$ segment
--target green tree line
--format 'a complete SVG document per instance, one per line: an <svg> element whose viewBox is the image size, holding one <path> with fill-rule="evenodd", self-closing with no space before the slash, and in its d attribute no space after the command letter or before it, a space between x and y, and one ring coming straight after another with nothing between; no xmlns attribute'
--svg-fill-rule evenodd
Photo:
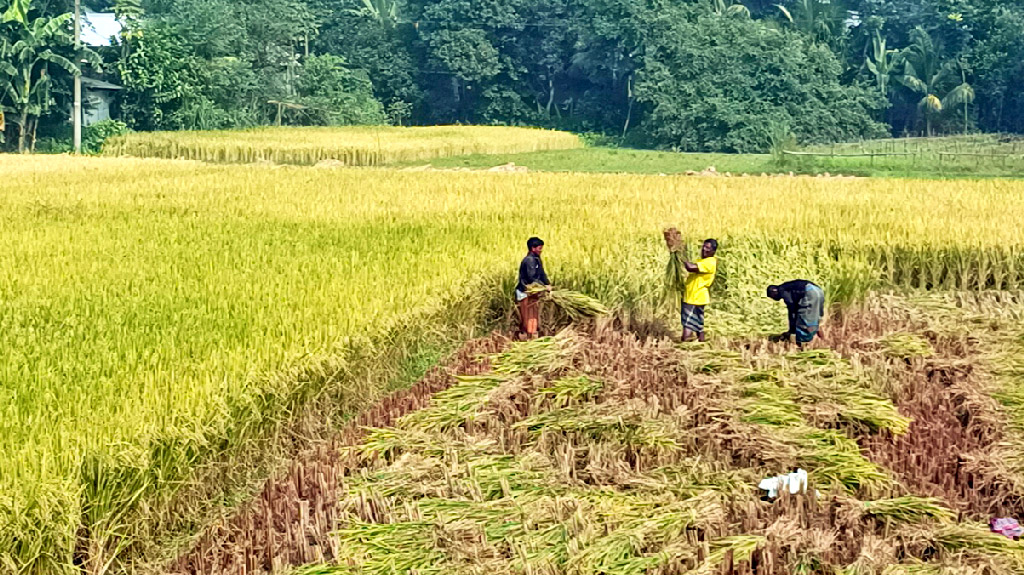
<svg viewBox="0 0 1024 575"><path fill-rule="evenodd" d="M533 125L595 133L628 145L692 151L764 151L782 136L808 144L892 135L975 131L1024 133L1024 0L443 0L83 0L88 9L115 12L125 28L114 46L74 52L69 0L0 0L0 103L5 113L7 147L32 147L39 133L57 134L66 129L73 73L82 73L122 85L117 112L135 130L219 129L274 124L305 125L372 123L409 124L463 123Z"/></svg>

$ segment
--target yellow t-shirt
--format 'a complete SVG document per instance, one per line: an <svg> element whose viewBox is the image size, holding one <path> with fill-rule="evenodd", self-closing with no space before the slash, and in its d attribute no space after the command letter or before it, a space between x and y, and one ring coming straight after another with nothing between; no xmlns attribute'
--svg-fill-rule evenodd
<svg viewBox="0 0 1024 575"><path fill-rule="evenodd" d="M684 303L692 305L707 305L710 301L709 288L714 282L717 271L717 256L711 256L711 257L699 259L695 263L699 271L688 275L685 285Z"/></svg>

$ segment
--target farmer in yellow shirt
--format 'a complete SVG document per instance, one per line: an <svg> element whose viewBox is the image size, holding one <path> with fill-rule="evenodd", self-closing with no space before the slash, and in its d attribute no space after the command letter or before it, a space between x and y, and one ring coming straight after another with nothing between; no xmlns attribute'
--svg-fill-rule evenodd
<svg viewBox="0 0 1024 575"><path fill-rule="evenodd" d="M685 262L684 266L689 274L686 280L684 296L682 301L681 318L683 329L682 341L688 341L694 334L700 342L705 342L704 319L705 306L710 302L709 287L713 284L717 273L717 259L715 255L717 251L718 243L715 239L706 239L703 244L701 252L701 258L694 262Z"/></svg>

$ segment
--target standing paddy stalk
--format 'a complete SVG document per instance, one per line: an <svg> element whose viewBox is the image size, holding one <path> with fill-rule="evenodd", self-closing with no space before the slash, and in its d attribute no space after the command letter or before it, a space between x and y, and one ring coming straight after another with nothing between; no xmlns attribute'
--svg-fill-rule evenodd
<svg viewBox="0 0 1024 575"><path fill-rule="evenodd" d="M323 161L332 161L348 166L371 166L469 154L502 154L579 148L583 145L577 136L564 132L524 128L484 126L403 127L263 128L233 131L203 132L139 132L113 138L104 145L104 155L197 160L213 162L239 162L248 163L266 161L281 164L313 165Z"/></svg>
<svg viewBox="0 0 1024 575"><path fill-rule="evenodd" d="M73 573L78 534L105 528L94 541L116 565L122 541L110 533L129 534L129 544L147 536L140 514L192 484L198 470L231 469L241 446L269 442L325 388L340 408L374 396L388 381L355 379L362 361L385 356L400 333L421 337L482 322L491 299L508 299L526 229L538 230L550 244L545 256L553 279L619 308L660 310L666 253L659 234L664 221L687 221L690 236L722 239L722 276L713 291L708 323L711 337L749 337L777 326L785 318L763 296L763 286L794 276L821 280L828 292L835 260L820 245L838 246L857 260L884 240L899 282L917 264L904 255L951 249L959 287L974 287L980 254L1024 245L1019 219L1024 209L1024 183L989 181L923 182L882 180L827 181L810 178L703 178L565 174L414 173L386 170L311 170L294 167L207 165L147 159L2 156L0 165L0 349L0 494L0 562L31 575ZM207 134L198 145L155 134L137 144L177 158L211 145ZM218 157L265 157L266 150L244 136L227 135ZM472 312L436 324L450 305L482 297ZM769 186L790 199L766 210L758 192ZM383 148L392 157L421 153L414 145ZM660 317L676 324L675 310ZM146 485L139 498L131 485Z"/></svg>

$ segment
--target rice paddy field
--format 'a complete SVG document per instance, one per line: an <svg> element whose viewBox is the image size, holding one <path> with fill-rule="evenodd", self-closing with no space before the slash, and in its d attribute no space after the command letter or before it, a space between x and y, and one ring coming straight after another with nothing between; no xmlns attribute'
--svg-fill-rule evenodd
<svg viewBox="0 0 1024 575"><path fill-rule="evenodd" d="M104 145L103 154L113 156L130 156L240 163L261 162L308 165L324 162L350 166L369 166L473 154L509 154L580 148L583 143L574 135L564 132L527 128L474 126L447 126L406 128L382 126L370 127L355 126L351 127L280 127L230 131L133 133L111 139Z"/></svg>
<svg viewBox="0 0 1024 575"><path fill-rule="evenodd" d="M906 180L745 177L719 178L562 173L460 173L207 163L159 159L0 156L0 482L0 567L18 574L215 572L388 573L790 573L1013 573L1021 565L1018 544L991 536L979 522L1020 509L1024 491L1018 360L1024 183L1013 180ZM383 400L463 343L507 324L515 269L531 234L545 238L547 270L556 284L597 296L617 313L604 331L588 326L530 347L493 339L412 397ZM662 289L667 258L660 230L674 224L694 246L706 236L720 239L721 273L708 314L709 348L678 347L659 337L679 319ZM760 342L785 327L784 310L762 297L764 285L797 277L818 281L841 310L834 350L796 353ZM752 487L758 477L796 466L807 469L820 496L761 503ZM223 144L196 144L189 156L238 162L253 143L225 137ZM281 475L299 482L273 497L262 520L247 514ZM332 456L291 475L280 459L309 449ZM941 440L974 467L918 457ZM897 293L868 308L856 302L879 291ZM293 513L297 528L273 518ZM947 413L955 425L923 416Z"/></svg>

